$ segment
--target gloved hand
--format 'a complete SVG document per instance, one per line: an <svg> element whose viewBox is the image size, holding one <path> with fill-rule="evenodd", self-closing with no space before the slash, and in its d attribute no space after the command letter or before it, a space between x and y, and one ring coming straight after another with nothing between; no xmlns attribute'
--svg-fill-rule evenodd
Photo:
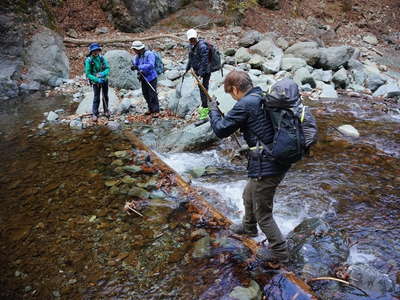
<svg viewBox="0 0 400 300"><path fill-rule="evenodd" d="M103 84L105 81L105 79L103 78L99 78L98 81L98 83Z"/></svg>
<svg viewBox="0 0 400 300"><path fill-rule="evenodd" d="M208 99L207 104L209 109L212 110L218 110L218 108L219 102L218 102L216 97L215 96L211 98L213 99Z"/></svg>
<svg viewBox="0 0 400 300"><path fill-rule="evenodd" d="M99 72L98 74L97 72L97 77L101 78L105 76L105 73L103 72Z"/></svg>
<svg viewBox="0 0 400 300"><path fill-rule="evenodd" d="M131 68L132 71L139 70L137 66L136 65L132 65Z"/></svg>

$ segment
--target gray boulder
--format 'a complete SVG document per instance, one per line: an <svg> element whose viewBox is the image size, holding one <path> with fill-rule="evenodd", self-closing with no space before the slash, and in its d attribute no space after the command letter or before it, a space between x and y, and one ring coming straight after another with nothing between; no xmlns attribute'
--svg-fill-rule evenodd
<svg viewBox="0 0 400 300"><path fill-rule="evenodd" d="M140 32L149 27L159 20L171 13L175 12L184 5L187 4L185 0L156 0L152 1L142 0L133 0L131 1L117 0L107 1L103 8L108 14L110 20L117 28L124 32Z"/></svg>
<svg viewBox="0 0 400 300"><path fill-rule="evenodd" d="M177 79L182 76L181 75L179 71L175 70L169 70L171 71L167 71L165 75L166 75L167 79L171 80L172 81Z"/></svg>
<svg viewBox="0 0 400 300"><path fill-rule="evenodd" d="M246 48L250 47L259 42L263 38L263 34L259 32L254 30L249 30L251 31L246 31L243 35L243 36L239 41L238 43L240 47L246 47Z"/></svg>
<svg viewBox="0 0 400 300"><path fill-rule="evenodd" d="M303 58L289 57L285 57L285 55L282 59L281 64L281 69L287 71L295 71L300 68L304 67L308 64L306 62Z"/></svg>
<svg viewBox="0 0 400 300"><path fill-rule="evenodd" d="M348 73L347 73L346 69L342 68L335 73L334 74L332 80L335 85L335 88L340 88L345 89L349 83Z"/></svg>
<svg viewBox="0 0 400 300"><path fill-rule="evenodd" d="M312 75L315 81L320 80L318 81L322 81L328 83L332 81L332 70L327 70L325 71L321 69L315 69L312 73Z"/></svg>
<svg viewBox="0 0 400 300"><path fill-rule="evenodd" d="M235 61L238 63L243 63L248 62L251 58L251 56L247 48L241 47L236 52L234 58L235 56Z"/></svg>
<svg viewBox="0 0 400 300"><path fill-rule="evenodd" d="M291 266L304 278L308 279L313 277L326 276L332 275L334 267L346 261L349 254L349 248L345 238L342 234L323 221L317 218L305 219L287 236Z"/></svg>
<svg viewBox="0 0 400 300"><path fill-rule="evenodd" d="M285 50L285 55L289 56L302 58L306 60L308 65L314 66L319 62L320 56L320 52L318 44L315 42L300 42L294 44Z"/></svg>
<svg viewBox="0 0 400 300"><path fill-rule="evenodd" d="M197 107L201 104L199 90L193 78L194 77L189 76L184 78L183 85L181 81L176 87L176 91L174 91L167 96L167 108L176 113L179 117L184 117L189 114L192 114ZM181 91L181 97L179 98L176 92L177 91Z"/></svg>
<svg viewBox="0 0 400 300"><path fill-rule="evenodd" d="M374 91L378 89L381 86L386 83L386 79L378 73L368 72L367 75L366 83L366 87L372 91Z"/></svg>
<svg viewBox="0 0 400 300"><path fill-rule="evenodd" d="M341 46L337 47L321 48L320 51L320 57L318 65L324 69L333 70L337 70L348 62L352 56L355 50L353 47L347 46Z"/></svg>
<svg viewBox="0 0 400 300"><path fill-rule="evenodd" d="M28 72L28 76L31 80L40 82L40 83L53 86L63 82L57 79L69 78L69 60L65 53L65 48L62 37L57 33L49 29L45 28L32 37L32 42L28 47L24 59L29 70Z"/></svg>
<svg viewBox="0 0 400 300"><path fill-rule="evenodd" d="M356 264L350 266L348 270L350 277L349 282L360 288L367 291L377 292L377 293L382 295L386 293L392 292L394 289L394 284L388 275L382 273L376 269L372 266L363 264Z"/></svg>
<svg viewBox="0 0 400 300"><path fill-rule="evenodd" d="M276 45L280 48L284 50L285 50L289 47L289 43L285 38L281 37L279 37L276 41Z"/></svg>
<svg viewBox="0 0 400 300"><path fill-rule="evenodd" d="M107 60L109 62L110 68L109 82L112 87L124 89L137 89L141 86L137 78L137 71L130 71L131 61L132 57L130 53L124 50L112 50L107 52L104 56Z"/></svg>
<svg viewBox="0 0 400 300"><path fill-rule="evenodd" d="M381 86L373 93L374 98L375 97L382 96L387 97L391 97L400 96L400 89L399 85L395 84L386 84Z"/></svg>
<svg viewBox="0 0 400 300"><path fill-rule="evenodd" d="M267 38L254 45L250 48L253 52L264 57L266 59L262 66L263 72L267 74L273 74L277 73L280 69L281 64L283 56L283 50L276 46L272 38Z"/></svg>
<svg viewBox="0 0 400 300"><path fill-rule="evenodd" d="M266 59L262 56L258 54L253 54L255 55L252 55L250 60L248 62L253 69L261 69L263 64L265 60Z"/></svg>
<svg viewBox="0 0 400 300"><path fill-rule="evenodd" d="M199 150L210 146L210 144L218 140L213 131L208 121L207 123L196 127L193 123L187 126L179 129L169 134L162 137L159 142L159 147L164 151L168 151L177 152L184 151Z"/></svg>
<svg viewBox="0 0 400 300"><path fill-rule="evenodd" d="M369 44L373 45L377 45L379 42L376 37L376 36L370 33L368 34L362 38L363 40L364 41Z"/></svg>
<svg viewBox="0 0 400 300"><path fill-rule="evenodd" d="M302 67L295 72L293 79L296 83L300 86L304 84L310 84L312 88L315 88L316 87L316 83L313 77L310 73L307 67Z"/></svg>
<svg viewBox="0 0 400 300"><path fill-rule="evenodd" d="M88 114L92 114L92 108L94 95L92 90L85 94L83 99L80 103L77 109L76 114L81 115ZM118 99L113 88L109 88L108 94L109 98L108 108L111 113L115 113L120 112L120 104ZM99 111L103 113L103 106L102 101L100 101Z"/></svg>
<svg viewBox="0 0 400 300"><path fill-rule="evenodd" d="M321 90L321 92L319 96L321 98L338 98L338 95L336 91L334 86L330 84L325 84L324 82L320 81L316 81L317 87L317 88Z"/></svg>
<svg viewBox="0 0 400 300"><path fill-rule="evenodd" d="M19 58L15 58L7 56L0 56L0 99L7 99L15 97L19 95L19 89L16 80L20 78L20 70L22 66L22 62Z"/></svg>

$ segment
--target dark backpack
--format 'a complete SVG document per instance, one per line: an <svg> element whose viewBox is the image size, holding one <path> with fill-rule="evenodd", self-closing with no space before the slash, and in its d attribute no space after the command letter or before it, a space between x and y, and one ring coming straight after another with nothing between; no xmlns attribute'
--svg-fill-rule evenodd
<svg viewBox="0 0 400 300"><path fill-rule="evenodd" d="M208 48L208 52L210 67L210 71L213 72L220 70L221 70L221 73L223 76L222 69L221 55L218 49L213 45L208 42L204 42L206 43Z"/></svg>
<svg viewBox="0 0 400 300"><path fill-rule="evenodd" d="M263 110L268 113L272 121L275 132L273 142L267 146L260 141L262 147L273 160L279 163L286 165L296 162L302 158L308 151L310 146L317 141L317 128L316 121L309 108L302 104L298 86L293 80L286 78L275 83L271 88L269 93L263 93Z"/></svg>

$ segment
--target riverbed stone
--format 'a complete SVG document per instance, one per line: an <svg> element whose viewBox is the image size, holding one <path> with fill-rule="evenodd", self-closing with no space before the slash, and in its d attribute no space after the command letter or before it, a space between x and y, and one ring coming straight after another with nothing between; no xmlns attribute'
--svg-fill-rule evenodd
<svg viewBox="0 0 400 300"><path fill-rule="evenodd" d="M106 52L104 56L107 60L110 66L109 83L111 87L123 89L138 89L140 86L139 80L137 78L137 71L132 71L129 66L131 65L132 55L128 51L124 50L111 50Z"/></svg>
<svg viewBox="0 0 400 300"><path fill-rule="evenodd" d="M332 70L325 70L327 71L320 69L316 69L312 72L312 76L316 82L317 80L322 81L328 83L332 81Z"/></svg>
<svg viewBox="0 0 400 300"><path fill-rule="evenodd" d="M296 57L305 59L309 65L314 66L319 62L320 54L319 47L317 43L315 42L299 42L294 44L285 50L285 55L288 56Z"/></svg>
<svg viewBox="0 0 400 300"><path fill-rule="evenodd" d="M243 47L240 47L236 52L234 58L235 56L235 60L237 63L241 63L248 62L251 58L251 54L250 54L248 49Z"/></svg>
<svg viewBox="0 0 400 300"><path fill-rule="evenodd" d="M247 48L252 46L257 43L263 38L263 34L255 30L249 30L251 31L246 31L243 35L243 36L239 41L238 43L240 47L245 47Z"/></svg>
<svg viewBox="0 0 400 300"><path fill-rule="evenodd" d="M291 266L304 278L309 278L321 276L329 276L333 272L332 268L346 261L349 254L349 249L345 237L339 232L333 228L327 223L317 218L305 219L287 236Z"/></svg>
<svg viewBox="0 0 400 300"><path fill-rule="evenodd" d="M83 99L80 103L76 111L76 114L81 115L88 114L92 114L92 110L94 94L92 89L90 91L84 94L84 98ZM108 92L109 100L108 107L111 113L115 113L119 111L120 107L120 103L114 89L113 88L109 88ZM99 110L101 113L103 109L103 105L101 100L100 102Z"/></svg>
<svg viewBox="0 0 400 300"><path fill-rule="evenodd" d="M75 120L71 120L71 123L70 121L69 126L71 129L80 130L83 128L83 124L81 120L79 119L73 119Z"/></svg>
<svg viewBox="0 0 400 300"><path fill-rule="evenodd" d="M307 67L302 67L295 72L293 79L296 83L300 86L307 83L311 85L311 87L315 88L316 87L316 83L314 79L310 73Z"/></svg>
<svg viewBox="0 0 400 300"><path fill-rule="evenodd" d="M302 58L292 57L288 57L284 56L282 59L281 65L281 69L287 71L295 71L300 68L304 67L307 65L306 61Z"/></svg>
<svg viewBox="0 0 400 300"><path fill-rule="evenodd" d="M332 70L336 70L347 63L350 59L352 56L354 52L354 48L349 46L339 46L337 47L321 48L320 51L320 56L318 64L320 66L324 69Z"/></svg>
<svg viewBox="0 0 400 300"><path fill-rule="evenodd" d="M338 98L338 95L336 91L334 86L330 84L327 84L321 81L317 81L316 84L317 88L321 90L321 92L319 96L321 98Z"/></svg>
<svg viewBox="0 0 400 300"><path fill-rule="evenodd" d="M245 287L241 286L236 286L229 295L231 297L236 300L261 300L262 296L262 292L259 285L258 285L256 281L252 280L251 279L249 286Z"/></svg>
<svg viewBox="0 0 400 300"><path fill-rule="evenodd" d="M366 35L362 38L364 42L365 42L372 45L377 45L379 43L377 38L376 37L376 36L371 33L370 33Z"/></svg>
<svg viewBox="0 0 400 300"><path fill-rule="evenodd" d="M378 294L383 294L391 292L394 290L394 284L387 274L382 273L371 265L363 264L356 264L350 266L348 270L350 277L349 282L362 289L366 291L370 291L380 293Z"/></svg>
<svg viewBox="0 0 400 300"><path fill-rule="evenodd" d="M349 80L347 71L345 68L341 68L336 72L335 72L332 78L333 83L335 84L335 88L340 88L345 89L349 83Z"/></svg>
<svg viewBox="0 0 400 300"><path fill-rule="evenodd" d="M386 82L386 79L378 73L368 72L370 73L367 73L366 87L372 91L375 91Z"/></svg>
<svg viewBox="0 0 400 300"><path fill-rule="evenodd" d="M342 125L337 128L342 134L346 136L358 138L360 135L357 129L355 128L351 125L345 124L347 125Z"/></svg>
<svg viewBox="0 0 400 300"><path fill-rule="evenodd" d="M195 242L193 246L194 247L193 249L192 256L195 258L200 258L209 257L211 253L211 239L209 235L207 233L207 235L200 239Z"/></svg>
<svg viewBox="0 0 400 300"><path fill-rule="evenodd" d="M52 122L54 122L59 118L58 114L52 111L50 111L47 116L47 121Z"/></svg>

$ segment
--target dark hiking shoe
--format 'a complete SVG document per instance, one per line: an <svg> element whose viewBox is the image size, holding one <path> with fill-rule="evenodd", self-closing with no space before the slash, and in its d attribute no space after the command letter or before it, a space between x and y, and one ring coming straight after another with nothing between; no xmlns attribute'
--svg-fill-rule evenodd
<svg viewBox="0 0 400 300"><path fill-rule="evenodd" d="M262 246L264 247L261 247L257 250L256 255L257 260L259 260L265 263L271 263L273 267L280 267L280 265L284 265L288 263L289 261L288 256L286 252L275 252L269 248Z"/></svg>
<svg viewBox="0 0 400 300"><path fill-rule="evenodd" d="M110 113L111 112L107 111L105 112L104 113L105 116L108 120L110 117Z"/></svg>
<svg viewBox="0 0 400 300"><path fill-rule="evenodd" d="M206 123L210 120L207 118L208 119L203 119L198 121L194 123L194 126L197 127Z"/></svg>
<svg viewBox="0 0 400 300"><path fill-rule="evenodd" d="M252 237L257 237L258 233L257 232L257 228L255 228L255 230L248 231L250 230L245 230L244 226L241 224L234 224L230 226L230 229L235 233L241 235L246 235Z"/></svg>
<svg viewBox="0 0 400 300"><path fill-rule="evenodd" d="M145 115L151 115L153 113L149 111L148 111L143 114Z"/></svg>

